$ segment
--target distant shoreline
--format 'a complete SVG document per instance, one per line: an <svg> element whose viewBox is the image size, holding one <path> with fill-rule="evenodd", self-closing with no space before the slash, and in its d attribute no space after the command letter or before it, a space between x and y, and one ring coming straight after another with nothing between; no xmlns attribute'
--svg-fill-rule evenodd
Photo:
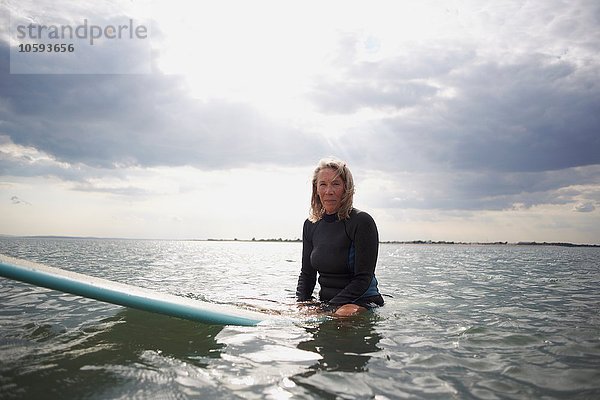
<svg viewBox="0 0 600 400"><path fill-rule="evenodd" d="M144 239L109 237L79 236L49 235L35 235L25 236L0 234L0 239L5 238L54 239L93 240L151 240L174 241L194 241L217 242L247 242L254 243L258 242L263 243L302 243L301 239L264 238L240 239L236 238L230 239L218 239L214 238L200 239ZM380 244L394 244L417 245L460 245L464 246L469 245L492 246L546 246L569 247L582 247L599 248L600 244L581 244L566 242L543 242L529 241L509 242L505 241L485 242L438 241L426 240L414 240L412 241L380 241Z"/></svg>
<svg viewBox="0 0 600 400"><path fill-rule="evenodd" d="M522 242L509 242L505 241L493 242L465 242L447 241L415 240L413 241L380 241L379 244L403 244L426 245L475 245L488 246L495 245L518 246L549 246L572 247L600 247L598 244L580 244L565 242ZM230 242L275 242L279 243L302 242L300 239L253 239L250 240L233 238L235 239L192 239L192 241Z"/></svg>
<svg viewBox="0 0 600 400"><path fill-rule="evenodd" d="M486 246L495 245L518 246L548 246L571 247L600 247L598 244L578 244L566 242L521 242L466 242L444 241L426 241L419 240L415 241L385 241L379 243L386 244L414 244L421 245L419 244L440 245L477 245Z"/></svg>

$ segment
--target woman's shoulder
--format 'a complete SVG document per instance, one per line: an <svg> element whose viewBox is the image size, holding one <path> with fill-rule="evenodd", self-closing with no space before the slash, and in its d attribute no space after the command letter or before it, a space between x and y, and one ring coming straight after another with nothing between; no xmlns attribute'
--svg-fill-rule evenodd
<svg viewBox="0 0 600 400"><path fill-rule="evenodd" d="M303 230L307 231L308 230L312 230L316 225L319 221L314 222L307 218L304 222L303 226Z"/></svg>
<svg viewBox="0 0 600 400"><path fill-rule="evenodd" d="M354 208L350 213L349 218L350 226L357 227L355 228L368 226L376 228L376 224L374 220L370 214L364 211Z"/></svg>
<svg viewBox="0 0 600 400"><path fill-rule="evenodd" d="M348 235L354 240L359 240L359 238L373 238L378 241L378 235L376 223L369 213L357 209L353 209L350 214L349 222L346 226Z"/></svg>
<svg viewBox="0 0 600 400"><path fill-rule="evenodd" d="M370 214L364 211L354 208L353 208L350 213L349 218L352 219L356 220L358 222L362 221L369 222L374 222L374 220Z"/></svg>

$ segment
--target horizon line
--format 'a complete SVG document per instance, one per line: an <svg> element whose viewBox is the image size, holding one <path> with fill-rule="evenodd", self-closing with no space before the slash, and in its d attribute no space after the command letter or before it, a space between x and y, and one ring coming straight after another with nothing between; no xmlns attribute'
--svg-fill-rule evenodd
<svg viewBox="0 0 600 400"><path fill-rule="evenodd" d="M302 243L300 238L291 239L287 238L254 238L250 239L230 238L185 238L179 239L157 238L138 238L116 237L56 235L22 235L0 234L0 238L10 238L51 239L100 240L118 240L171 241L195 241L218 242L263 242L286 243ZM518 241L514 242L504 241L461 241L439 240L380 240L378 244L405 244L462 245L516 245L523 246L527 245L538 246L544 245L549 246L580 247L600 247L600 244L586 243L535 241Z"/></svg>

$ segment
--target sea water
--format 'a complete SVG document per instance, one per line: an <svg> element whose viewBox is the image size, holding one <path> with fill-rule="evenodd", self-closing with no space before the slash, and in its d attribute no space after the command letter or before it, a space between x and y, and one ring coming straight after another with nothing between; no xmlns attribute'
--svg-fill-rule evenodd
<svg viewBox="0 0 600 400"><path fill-rule="evenodd" d="M106 240L96 239L0 238L1 253L91 275L206 301L263 309L283 318L257 327L215 326L133 310L0 278L0 399L43 398L127 399L132 398L181 399L208 398L231 399L393 399L404 398L447 399L600 398L600 249L541 246L410 245L382 244L376 273L387 304L374 312L347 319L313 318L307 308L297 308L294 295L301 259L301 243Z"/></svg>

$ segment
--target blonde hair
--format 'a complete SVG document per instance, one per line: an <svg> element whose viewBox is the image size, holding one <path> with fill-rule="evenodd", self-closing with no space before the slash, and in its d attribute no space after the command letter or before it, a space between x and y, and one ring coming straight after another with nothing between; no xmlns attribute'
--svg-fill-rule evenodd
<svg viewBox="0 0 600 400"><path fill-rule="evenodd" d="M353 177L346 163L336 158L325 158L320 160L313 174L312 181L312 192L309 219L312 222L316 222L323 218L325 213L325 209L318 195L317 184L318 175L321 170L328 168L334 170L336 174L335 178L340 177L344 185L344 193L342 196L340 208L337 213L338 219L342 220L348 218L353 206L353 197L355 190Z"/></svg>

